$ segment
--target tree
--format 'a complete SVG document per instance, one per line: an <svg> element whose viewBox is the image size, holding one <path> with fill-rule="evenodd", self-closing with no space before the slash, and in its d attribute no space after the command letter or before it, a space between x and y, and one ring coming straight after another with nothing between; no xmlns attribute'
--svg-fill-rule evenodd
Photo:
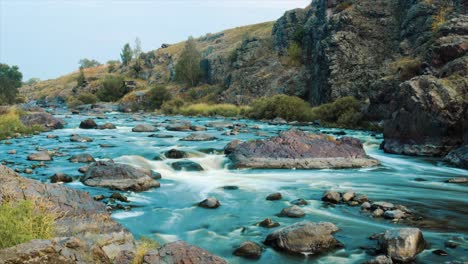
<svg viewBox="0 0 468 264"><path fill-rule="evenodd" d="M88 68L95 67L101 65L101 63L93 59L82 58L79 62L80 67L83 68Z"/></svg>
<svg viewBox="0 0 468 264"><path fill-rule="evenodd" d="M175 67L176 76L176 80L184 82L188 85L193 86L197 85L202 76L202 72L200 64L201 60L201 53L197 50L195 41L191 36L187 41L178 61Z"/></svg>
<svg viewBox="0 0 468 264"><path fill-rule="evenodd" d="M124 83L124 79L122 76L108 75L103 79L102 83L102 87L98 90L97 95L98 98L102 101L109 102L118 100L125 95L128 91Z"/></svg>
<svg viewBox="0 0 468 264"><path fill-rule="evenodd" d="M19 88L22 84L22 74L17 66L10 66L6 64L0 64L0 104L11 104L15 102L16 96Z"/></svg>
<svg viewBox="0 0 468 264"><path fill-rule="evenodd" d="M82 67L80 67L79 74L77 78L77 86L80 87L84 86L86 82L86 78L84 74L84 68Z"/></svg>
<svg viewBox="0 0 468 264"><path fill-rule="evenodd" d="M157 85L152 88L147 94L148 101L147 106L146 108L152 110L156 109L160 109L163 103L170 100L172 97L171 93L169 91L165 86Z"/></svg>
<svg viewBox="0 0 468 264"><path fill-rule="evenodd" d="M135 46L133 51L134 55L134 57L138 59L140 56L142 52L141 43L140 39L137 37L135 40Z"/></svg>
<svg viewBox="0 0 468 264"><path fill-rule="evenodd" d="M128 43L126 43L123 48L122 50L121 57L122 62L126 67L132 59L133 55L133 51Z"/></svg>

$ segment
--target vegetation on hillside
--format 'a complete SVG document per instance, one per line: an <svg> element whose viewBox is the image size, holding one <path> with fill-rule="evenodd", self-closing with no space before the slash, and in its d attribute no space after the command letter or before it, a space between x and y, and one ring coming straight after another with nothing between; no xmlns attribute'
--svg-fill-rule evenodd
<svg viewBox="0 0 468 264"><path fill-rule="evenodd" d="M96 67L101 65L101 63L96 60L92 59L91 59L84 58L79 61L80 68L89 68Z"/></svg>
<svg viewBox="0 0 468 264"><path fill-rule="evenodd" d="M97 93L97 97L102 101L107 102L114 102L118 100L124 96L125 94L129 92L124 84L124 79L122 76L112 75L108 75L102 80L101 85L102 85L101 89L99 89Z"/></svg>
<svg viewBox="0 0 468 264"><path fill-rule="evenodd" d="M123 65L127 66L129 64L133 57L133 51L131 48L129 43L126 43L124 46L120 55L121 59Z"/></svg>
<svg viewBox="0 0 468 264"><path fill-rule="evenodd" d="M202 71L200 63L201 63L201 52L197 49L195 41L191 36L185 44L185 46L181 53L180 58L179 58L175 67L176 78L177 80L186 84L192 87L198 84L198 83L202 77Z"/></svg>
<svg viewBox="0 0 468 264"><path fill-rule="evenodd" d="M165 86L157 85L147 92L146 96L147 100L146 107L144 107L148 110L151 110L160 109L164 102L169 101L172 97L172 96L169 91Z"/></svg>
<svg viewBox="0 0 468 264"><path fill-rule="evenodd" d="M0 249L11 247L35 239L48 239L54 237L54 222L56 218L56 214L50 212L49 208L39 201L24 200L17 203L15 203L8 201L4 201L0 206Z"/></svg>
<svg viewBox="0 0 468 264"><path fill-rule="evenodd" d="M5 104L11 104L15 103L15 100L18 92L18 88L22 86L22 74L17 66L10 66L6 64L0 64L0 105Z"/></svg>
<svg viewBox="0 0 468 264"><path fill-rule="evenodd" d="M8 137L12 137L18 133L24 135L31 134L37 131L39 132L43 130L41 126L37 126L29 127L25 126L20 120L20 116L24 113L16 108L2 107L0 110L0 140L4 139Z"/></svg>

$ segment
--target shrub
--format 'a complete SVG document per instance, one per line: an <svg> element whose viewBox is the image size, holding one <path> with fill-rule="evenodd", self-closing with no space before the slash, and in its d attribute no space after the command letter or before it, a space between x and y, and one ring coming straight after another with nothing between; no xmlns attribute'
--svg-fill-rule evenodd
<svg viewBox="0 0 468 264"><path fill-rule="evenodd" d="M84 58L79 61L80 68L88 68L100 66L102 64L97 61L93 59L89 60L91 59Z"/></svg>
<svg viewBox="0 0 468 264"><path fill-rule="evenodd" d="M47 208L29 200L24 200L17 203L5 202L0 205L0 249L11 247L35 239L48 239L53 237L54 233L54 222L56 218L55 214L48 212Z"/></svg>
<svg viewBox="0 0 468 264"><path fill-rule="evenodd" d="M116 70L119 63L119 61L115 60L110 60L107 62L108 66L108 73L110 73Z"/></svg>
<svg viewBox="0 0 468 264"><path fill-rule="evenodd" d="M79 106L84 104L83 102L79 100L75 97L69 97L67 100L66 105L67 103L68 108L75 108Z"/></svg>
<svg viewBox="0 0 468 264"><path fill-rule="evenodd" d="M103 80L101 85L102 85L101 89L99 89L97 93L97 97L102 101L109 102L116 101L118 100L125 95L128 91L124 84L124 79L122 76L108 75Z"/></svg>
<svg viewBox="0 0 468 264"><path fill-rule="evenodd" d="M77 78L77 86L80 87L85 85L86 83L86 78L84 74L84 68L82 67L80 67L79 72L79 74Z"/></svg>
<svg viewBox="0 0 468 264"><path fill-rule="evenodd" d="M273 119L279 117L290 121L294 120L301 121L306 121L308 116L307 116L310 108L308 103L299 98L294 96L280 95L276 95L272 97L264 97L256 100L252 102L250 110L247 113L248 117L256 119Z"/></svg>
<svg viewBox="0 0 468 264"><path fill-rule="evenodd" d="M159 247L159 243L149 238L145 237L142 236L137 242L137 246L135 256L133 260L133 264L139 264L143 263L143 258L146 253L150 251Z"/></svg>
<svg viewBox="0 0 468 264"><path fill-rule="evenodd" d="M398 74L400 79L403 80L408 80L415 76L419 75L419 74L421 67L421 58L403 57L396 60L389 65L391 73L394 74Z"/></svg>
<svg viewBox="0 0 468 264"><path fill-rule="evenodd" d="M217 104L211 105L202 103L200 104L194 104L183 107L180 108L178 112L180 114L190 116L198 116L196 115L205 116L217 116L232 117L240 115L241 108L237 106L230 104Z"/></svg>
<svg viewBox="0 0 468 264"><path fill-rule="evenodd" d="M302 50L301 46L297 43L295 42L293 42L289 44L287 51L288 60L288 64L294 66L300 66L302 63Z"/></svg>
<svg viewBox="0 0 468 264"><path fill-rule="evenodd" d="M352 97L342 97L331 103L323 104L314 108L310 109L309 116L309 120L321 120L325 125L345 127L353 128L361 126L362 116L361 111L362 107L361 103L356 99Z"/></svg>
<svg viewBox="0 0 468 264"><path fill-rule="evenodd" d="M165 86L158 85L154 87L147 93L147 97L148 101L146 107L148 109L152 110L156 109L160 109L164 102L169 101L172 97L169 91Z"/></svg>
<svg viewBox="0 0 468 264"><path fill-rule="evenodd" d="M82 94L78 95L77 99L80 101L84 104L95 104L98 100L97 96L91 93L80 93Z"/></svg>
<svg viewBox="0 0 468 264"><path fill-rule="evenodd" d="M6 110L1 110L5 112L0 115L0 139L4 139L12 136L16 133L25 134L31 134L37 131L42 131L43 129L42 127L37 125L30 127L25 126L20 120L20 115L22 114L20 110L13 108Z"/></svg>
<svg viewBox="0 0 468 264"><path fill-rule="evenodd" d="M165 114L171 115L176 114L178 113L180 108L184 105L184 102L180 99L172 99L174 100L170 100L163 103L161 107L162 112Z"/></svg>

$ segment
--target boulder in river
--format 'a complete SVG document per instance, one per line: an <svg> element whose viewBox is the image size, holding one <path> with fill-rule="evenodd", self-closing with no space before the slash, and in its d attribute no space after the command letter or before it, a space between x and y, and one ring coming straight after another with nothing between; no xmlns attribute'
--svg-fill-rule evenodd
<svg viewBox="0 0 468 264"><path fill-rule="evenodd" d="M280 224L276 222L274 222L271 218L267 218L258 223L259 226L267 228L272 228L280 226Z"/></svg>
<svg viewBox="0 0 468 264"><path fill-rule="evenodd" d="M188 160L181 160L183 161L178 161L171 163L172 168L177 171L183 171L181 170L188 171L202 171L204 170L202 166L199 164L195 162Z"/></svg>
<svg viewBox="0 0 468 264"><path fill-rule="evenodd" d="M48 113L42 112L36 112L32 113L28 113L20 117L21 122L25 125L28 126L38 125L43 127L46 130L58 129L62 129L66 123L66 122L61 119L57 118L52 115Z"/></svg>
<svg viewBox="0 0 468 264"><path fill-rule="evenodd" d="M213 209L217 208L221 205L219 201L215 198L214 197L210 197L200 202L198 205L200 207L211 209Z"/></svg>
<svg viewBox="0 0 468 264"><path fill-rule="evenodd" d="M154 132L159 130L155 127L151 125L147 124L138 124L138 125L133 128L132 127L132 132Z"/></svg>
<svg viewBox="0 0 468 264"><path fill-rule="evenodd" d="M266 197L266 200L273 201L277 200L281 200L282 198L282 194L278 192L270 194Z"/></svg>
<svg viewBox="0 0 468 264"><path fill-rule="evenodd" d="M96 129L98 126L94 120L92 119L87 119L83 121L82 121L79 126L79 128L84 129Z"/></svg>
<svg viewBox="0 0 468 264"><path fill-rule="evenodd" d="M175 122L171 122L171 124L167 126L166 125L166 130L171 131L190 131L191 123L187 121L173 121Z"/></svg>
<svg viewBox="0 0 468 264"><path fill-rule="evenodd" d="M116 126L114 124L110 123L106 123L102 125L97 126L99 127L97 128L101 130L110 129L116 129Z"/></svg>
<svg viewBox="0 0 468 264"><path fill-rule="evenodd" d="M159 248L148 252L143 256L143 264L167 263L168 264L196 264L200 263L207 264L228 264L225 260L220 257L216 256L205 250L182 241L177 241L170 243L166 244Z"/></svg>
<svg viewBox="0 0 468 264"><path fill-rule="evenodd" d="M242 141L240 140L233 140L227 144L224 149L224 153L227 155L228 154L230 154L236 149L238 145L242 143Z"/></svg>
<svg viewBox="0 0 468 264"><path fill-rule="evenodd" d="M233 255L243 257L249 259L256 259L260 258L262 253L262 249L260 245L254 242L251 241L247 241L242 243L239 247L234 250Z"/></svg>
<svg viewBox="0 0 468 264"><path fill-rule="evenodd" d="M339 192L335 191L327 191L323 194L322 198L322 202L323 201L331 203L335 203L336 204L340 202L341 200L341 194Z"/></svg>
<svg viewBox="0 0 468 264"><path fill-rule="evenodd" d="M172 149L164 153L164 156L169 159L180 159L188 157L188 154L185 152L180 150L174 149Z"/></svg>
<svg viewBox="0 0 468 264"><path fill-rule="evenodd" d="M364 263L365 264L393 264L393 262L391 258L387 256L383 255L380 255Z"/></svg>
<svg viewBox="0 0 468 264"><path fill-rule="evenodd" d="M411 261L415 259L416 255L423 251L425 247L425 241L422 232L417 228L399 228L401 229L388 230L383 234L379 238L378 242L381 250L394 261L399 262L407 262Z"/></svg>
<svg viewBox="0 0 468 264"><path fill-rule="evenodd" d="M460 183L458 184L464 183L468 183L468 177L454 177L456 178L451 178L445 181L448 183Z"/></svg>
<svg viewBox="0 0 468 264"><path fill-rule="evenodd" d="M53 160L52 155L47 151L41 151L36 153L30 154L27 158L28 160L33 161L49 161Z"/></svg>
<svg viewBox="0 0 468 264"><path fill-rule="evenodd" d="M103 187L123 191L145 191L151 188L160 187L160 183L152 178L152 171L148 169L139 168L124 164L117 164L112 161L99 161L89 166L84 176L82 176L81 181L86 185L96 187Z"/></svg>
<svg viewBox="0 0 468 264"><path fill-rule="evenodd" d="M54 175L50 177L51 184L52 183L56 183L61 182L68 183L73 181L73 178L63 173L55 173Z"/></svg>
<svg viewBox="0 0 468 264"><path fill-rule="evenodd" d="M465 169L468 169L468 145L465 145L450 152L445 156L444 161L445 161L454 166Z"/></svg>
<svg viewBox="0 0 468 264"><path fill-rule="evenodd" d="M94 140L88 137L84 137L77 134L72 134L70 137L70 141L75 142L80 142L82 143L87 142L91 142Z"/></svg>
<svg viewBox="0 0 468 264"><path fill-rule="evenodd" d="M296 254L310 254L315 255L323 253L342 247L342 244L332 236L339 230L334 224L327 222L316 223L308 221L302 221L276 230L267 236L264 243L278 250Z"/></svg>
<svg viewBox="0 0 468 264"><path fill-rule="evenodd" d="M367 156L364 150L361 142L357 139L349 137L345 137L338 139L322 134L310 134L294 129L290 129L292 130L280 132L279 136L263 140L247 141L236 146L228 156L235 167L240 168L292 168L309 169L338 168L349 168L366 167L378 165L378 161Z"/></svg>
<svg viewBox="0 0 468 264"><path fill-rule="evenodd" d="M296 205L294 205L283 209L282 210L279 215L280 216L288 217L293 218L300 218L305 216L305 212L298 206Z"/></svg>
<svg viewBox="0 0 468 264"><path fill-rule="evenodd" d="M91 155L87 153L85 153L81 154L73 155L73 156L69 158L70 162L77 163L86 163L95 162L95 160Z"/></svg>
<svg viewBox="0 0 468 264"><path fill-rule="evenodd" d="M218 139L216 137L209 134L203 133L193 133L179 140L184 141L210 141Z"/></svg>

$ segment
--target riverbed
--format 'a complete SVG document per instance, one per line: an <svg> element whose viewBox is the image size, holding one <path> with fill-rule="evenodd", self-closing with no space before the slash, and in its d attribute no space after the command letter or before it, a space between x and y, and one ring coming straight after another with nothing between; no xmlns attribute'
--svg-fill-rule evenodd
<svg viewBox="0 0 468 264"><path fill-rule="evenodd" d="M114 210L112 217L131 231L136 237L145 236L163 243L180 240L196 245L222 257L231 263L361 263L371 257L364 248L375 246L375 242L368 239L370 235L393 228L408 226L404 223L394 223L388 220L373 218L356 207L344 205L327 205L320 200L324 191L332 189L341 191L352 190L366 195L373 201L387 201L407 206L429 221L421 227L424 237L430 244L426 250L418 255L418 263L441 263L453 260L468 261L466 237L468 233L468 185L445 183L446 179L468 175L468 171L451 167L437 159L412 157L386 154L378 148L383 139L382 135L374 132L325 128L314 126L301 126L297 128L310 132L345 133L361 140L367 153L381 162L381 166L370 168L334 170L304 170L284 169L278 170L230 169L228 160L223 153L224 146L234 139L246 140L259 139L277 135L279 131L290 129L290 125L274 125L264 122L240 119L171 117L146 114L136 115L116 113L108 113L100 117L81 115L56 115L67 122L65 128L25 138L8 140L11 144L0 143L0 160L7 162L7 166L23 170L38 162L25 160L27 156L41 148L58 151L59 155L42 167L37 167L32 174L22 174L27 177L47 182L54 173L60 172L73 176L76 180L66 185L72 188L88 191L92 195L110 195L114 191L84 186L79 180L78 168L86 164L68 162L70 155L88 153L96 159L112 159L117 162L151 169L162 174L161 187L140 193L127 192L132 210ZM303 220L332 222L341 229L334 236L346 246L327 255L303 257L284 254L267 247L259 261L250 261L232 255L233 250L244 241L249 240L261 243L272 230L254 225L268 217L284 226ZM209 125L205 133L215 136L218 140L195 142L179 140L193 132L166 131L165 127L173 120L186 120L197 126ZM175 171L170 167L171 159L154 160L161 154L173 148L189 152L189 160L197 162L205 169L200 172ZM290 206L290 202L301 197L309 203L301 208L307 213L304 218L296 219L275 216L284 208ZM112 130L78 129L79 122L87 118L94 118L98 124L113 123L118 127ZM147 137L152 133L136 133L131 130L136 124L153 124L161 131L155 133L174 136L170 138ZM234 136L222 135L230 129L210 126L214 122L245 124L247 131ZM195 206L198 202L210 196L218 198L222 205L216 209L206 209ZM84 143L70 142L71 133L92 138L93 142ZM281 192L284 198L279 201L268 201L264 198L272 192ZM453 238L459 240L460 245L454 249L444 247L444 242ZM444 249L450 256L439 256L431 252L436 249ZM10 150L16 150L17 154L6 154ZM46 138L50 134L57 135L57 138ZM99 144L113 145L103 147Z"/></svg>

